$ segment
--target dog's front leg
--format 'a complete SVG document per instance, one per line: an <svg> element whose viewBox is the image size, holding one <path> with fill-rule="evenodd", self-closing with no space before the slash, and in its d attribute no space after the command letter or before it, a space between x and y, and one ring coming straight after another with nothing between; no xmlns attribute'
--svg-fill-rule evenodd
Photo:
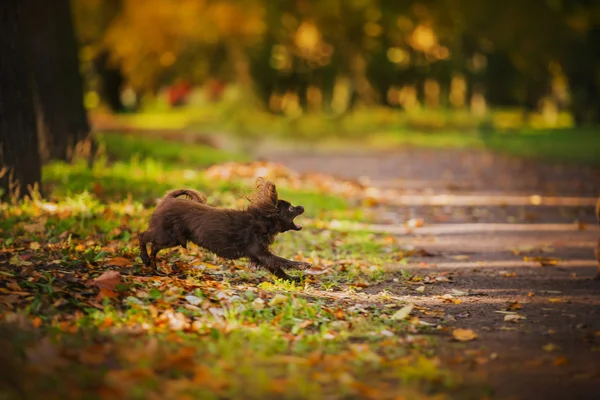
<svg viewBox="0 0 600 400"><path fill-rule="evenodd" d="M299 281L299 279L291 277L284 272L282 268L298 268L298 263L275 255L269 252L265 253L258 254L252 257L252 262L256 264L260 265L266 268L273 274L277 277L281 279L293 281Z"/></svg>
<svg viewBox="0 0 600 400"><path fill-rule="evenodd" d="M271 253L267 253L269 254L264 258L271 263L275 264L284 269L297 269L301 270L306 269L311 267L311 263L295 261L286 259L287 258L280 257Z"/></svg>

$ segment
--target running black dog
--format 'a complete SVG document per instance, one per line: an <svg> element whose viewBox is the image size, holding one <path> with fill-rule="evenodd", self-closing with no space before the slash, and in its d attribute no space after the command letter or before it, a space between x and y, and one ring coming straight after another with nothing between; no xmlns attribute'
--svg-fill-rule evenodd
<svg viewBox="0 0 600 400"><path fill-rule="evenodd" d="M309 263L294 261L274 255L269 249L277 234L292 230L300 231L302 227L294 223L294 218L304 213L304 207L291 205L288 201L279 199L276 187L273 183L259 178L249 207L245 210L221 209L207 205L205 196L193 189L181 189L168 192L158 205L153 213L147 230L139 235L140 252L144 265L151 266L156 270L156 256L160 250L177 246L185 247L189 241L226 259L248 258L252 264L266 268L279 279L294 280L282 269L304 269L310 267ZM151 252L149 257L147 249L147 244L151 244ZM191 199L177 198L187 194Z"/></svg>

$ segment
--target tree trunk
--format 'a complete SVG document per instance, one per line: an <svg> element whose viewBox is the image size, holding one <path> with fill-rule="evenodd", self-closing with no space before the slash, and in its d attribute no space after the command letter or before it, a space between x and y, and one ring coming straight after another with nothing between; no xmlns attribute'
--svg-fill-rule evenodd
<svg viewBox="0 0 600 400"><path fill-rule="evenodd" d="M22 197L28 194L28 189L41 181L41 167L38 146L35 112L30 82L30 75L27 64L22 25L22 7L19 0L5 0L0 8L0 166L2 170L0 180L0 186L3 190L3 198L12 195Z"/></svg>
<svg viewBox="0 0 600 400"><path fill-rule="evenodd" d="M106 105L110 108L112 112L119 113L124 112L125 108L121 99L121 91L124 80L123 76L119 68L110 66L108 61L109 57L109 53L105 51L99 54L94 61L94 69L99 78L99 85L98 89L100 97Z"/></svg>
<svg viewBox="0 0 600 400"><path fill-rule="evenodd" d="M25 18L29 48L29 58L33 75L34 95L38 120L38 129L40 144L40 152L43 160L54 159L69 161L73 158L76 145L89 137L90 128L83 102L83 82L79 71L78 48L75 38L69 0L57 0L50 2L43 0L25 0L26 12Z"/></svg>

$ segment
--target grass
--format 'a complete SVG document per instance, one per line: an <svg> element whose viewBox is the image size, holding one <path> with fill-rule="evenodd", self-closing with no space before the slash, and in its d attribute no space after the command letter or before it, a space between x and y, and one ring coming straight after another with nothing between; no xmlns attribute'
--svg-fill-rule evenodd
<svg viewBox="0 0 600 400"><path fill-rule="evenodd" d="M393 317L405 304L392 289L380 289L384 282L395 282L396 287L410 286L415 278L402 271L407 258L393 238L365 231L346 231L343 224L366 219L362 206L358 208L345 198L301 187L293 190L281 187L280 194L306 206L302 231L279 235L272 250L284 257L310 261L318 275L303 275L303 284L281 282L262 270L253 270L244 260L226 261L192 245L162 252L159 264L166 277L147 270L140 262L136 236L149 219L154 199L173 186L186 185L206 191L212 204L240 206L245 200L230 191L247 185L242 180L209 180L202 169L194 167L196 159L179 156L182 151L201 156L212 150L200 146L154 143L157 148L109 134L101 139L106 151L90 170L83 162L70 165L57 162L44 167L45 188L51 198L0 204L0 347L5 370L0 380L8 398L89 399L119 398L236 399L259 398L269 399L438 398L458 387L461 380L441 366L435 354L435 339L421 335L435 329L419 321L420 310L401 318ZM241 159L236 154L218 153L221 161Z"/></svg>
<svg viewBox="0 0 600 400"><path fill-rule="evenodd" d="M332 147L369 147L375 149L388 149L392 147L411 146L431 148L471 148L486 149L513 156L556 162L583 164L597 164L600 152L600 138L594 129L573 128L570 116L565 113L560 113L555 121L547 122L542 115L534 113L527 115L521 110L491 110L486 116L478 117L465 110L427 109L405 112L384 108L359 109L340 118L333 118L320 114L307 114L294 118L273 115L257 109L238 109L234 112L225 104L193 106L172 111L163 109L115 117L129 127L148 128L153 122L157 126L201 132L225 132L242 140L256 141L262 139L278 140L317 144Z"/></svg>
<svg viewBox="0 0 600 400"><path fill-rule="evenodd" d="M181 164L199 167L204 167L228 161L249 161L248 157L241 154L225 152L215 148L204 145L196 144L186 144L178 143L173 141L150 137L138 137L125 135L118 133L104 133L100 135L97 135L99 144L104 146L105 150L113 159L120 160L130 160L134 158L142 160L151 159L164 165L173 164Z"/></svg>
<svg viewBox="0 0 600 400"><path fill-rule="evenodd" d="M147 398L153 396L175 398L352 398L359 396L383 398L423 398L455 387L458 382L432 355L434 340L425 338L408 340L406 336L431 329L414 320L396 320L391 317L404 303L391 298L389 292L367 292L363 289L390 279L405 281L397 245L383 234L335 231L309 224L303 231L279 237L273 249L283 256L306 260L330 272L322 276L307 276L301 286L275 280L263 271L252 271L244 261L224 262L192 245L188 250L167 250L160 257L161 269L172 272L165 278L145 271L139 260L135 232L141 228L151 212L133 200L105 203L86 193L49 203L37 200L15 205L2 204L0 246L10 257L0 262L0 285L4 296L16 296L10 304L2 303L3 322L0 326L0 336L11 344L6 354L12 354L9 379L16 380L15 389L29 398L36 398L43 393L51 398ZM118 272L118 283L105 282L100 291L92 283L107 271ZM343 294L346 300L340 304L336 294Z"/></svg>

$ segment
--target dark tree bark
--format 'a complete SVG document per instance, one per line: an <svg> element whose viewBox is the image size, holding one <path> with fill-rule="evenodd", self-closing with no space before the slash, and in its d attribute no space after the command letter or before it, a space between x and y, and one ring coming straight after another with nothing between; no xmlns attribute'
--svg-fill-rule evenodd
<svg viewBox="0 0 600 400"><path fill-rule="evenodd" d="M35 112L30 80L30 74L27 66L26 51L24 45L22 23L22 7L19 0L4 0L0 12L0 167L3 171L0 180L0 186L3 190L3 197L10 195L16 195L22 197L28 194L28 189L41 181L41 166L39 154Z"/></svg>
<svg viewBox="0 0 600 400"><path fill-rule="evenodd" d="M111 66L108 61L109 57L109 52L101 52L94 61L94 69L99 79L99 85L98 90L101 98L111 110L116 113L124 112L125 108L121 100L121 91L124 80L123 76L119 68Z"/></svg>
<svg viewBox="0 0 600 400"><path fill-rule="evenodd" d="M69 0L56 0L51 2L43 0L24 0L25 17L29 50L28 54L33 76L34 95L38 120L38 129L40 144L40 152L43 160L54 159L70 161L74 154L76 145L88 139L90 130L85 108L83 104L83 82L79 71L78 48L75 38Z"/></svg>

